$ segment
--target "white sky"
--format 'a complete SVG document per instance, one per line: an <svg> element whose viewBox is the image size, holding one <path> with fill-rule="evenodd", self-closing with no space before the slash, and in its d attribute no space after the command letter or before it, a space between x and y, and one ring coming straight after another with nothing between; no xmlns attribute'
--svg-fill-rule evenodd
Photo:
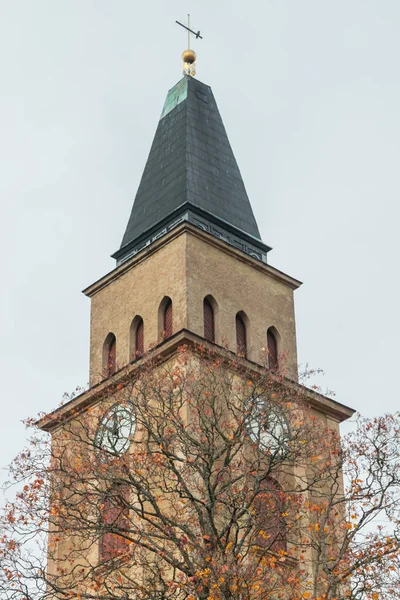
<svg viewBox="0 0 400 600"><path fill-rule="evenodd" d="M20 420L57 406L63 393L88 382L89 302L79 291L115 266L109 255L119 247L168 88L181 78L181 53L186 44L186 35L175 23L191 11L193 28L201 29L204 39L193 44L198 54L198 79L211 85L241 170L264 241L275 248L269 255L271 264L305 282L296 295L299 361L325 370L324 385L336 391L337 399L369 415L399 409L397 382L400 338L398 264L400 97L400 0L201 0L137 1L131 0L0 0L0 174L2 287L0 313L2 338L1 373L0 468L6 465L23 445L26 432Z"/></svg>

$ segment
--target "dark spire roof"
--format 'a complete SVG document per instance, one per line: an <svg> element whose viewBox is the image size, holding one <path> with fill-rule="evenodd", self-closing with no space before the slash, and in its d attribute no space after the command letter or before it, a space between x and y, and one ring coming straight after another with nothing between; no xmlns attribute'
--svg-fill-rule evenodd
<svg viewBox="0 0 400 600"><path fill-rule="evenodd" d="M251 254L260 254L259 259L266 261L266 254L270 248L262 243L246 190L213 95L210 87L190 77L186 76L169 91L134 203L120 249L113 255L119 263L129 258L183 220L192 222L202 228Z"/></svg>

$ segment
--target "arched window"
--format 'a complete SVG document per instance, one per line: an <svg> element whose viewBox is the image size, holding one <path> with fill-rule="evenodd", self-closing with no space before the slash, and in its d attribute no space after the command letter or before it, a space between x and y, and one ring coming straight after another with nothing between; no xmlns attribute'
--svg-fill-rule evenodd
<svg viewBox="0 0 400 600"><path fill-rule="evenodd" d="M102 532L99 542L99 557L101 561L111 560L127 552L129 543L126 536L129 535L129 494L127 488L119 484L112 486L105 495L101 507L101 516L100 514Z"/></svg>
<svg viewBox="0 0 400 600"><path fill-rule="evenodd" d="M246 326L245 322L244 317L240 312L236 316L236 335L237 349L237 353L245 357L247 356L247 335Z"/></svg>
<svg viewBox="0 0 400 600"><path fill-rule="evenodd" d="M143 320L141 317L136 328L135 337L135 353L137 357L139 357L143 355L144 351L144 325Z"/></svg>
<svg viewBox="0 0 400 600"><path fill-rule="evenodd" d="M203 302L204 327L204 337L211 342L215 342L215 326L214 309L209 298L206 297Z"/></svg>
<svg viewBox="0 0 400 600"><path fill-rule="evenodd" d="M164 307L163 318L163 328L164 336L167 338L171 336L172 336L173 330L173 322L172 303L171 299L168 298L168 299Z"/></svg>
<svg viewBox="0 0 400 600"><path fill-rule="evenodd" d="M173 333L173 309L171 297L165 296L162 300L159 306L158 313L158 324L159 338L164 339L170 337Z"/></svg>
<svg viewBox="0 0 400 600"><path fill-rule="evenodd" d="M285 519L282 515L285 513L285 498L281 487L278 482L269 477L261 483L259 492L256 497L253 505L255 513L255 545L277 552L281 550L286 551L287 547L287 531Z"/></svg>
<svg viewBox="0 0 400 600"><path fill-rule="evenodd" d="M109 376L115 373L116 371L116 340L115 335L114 337L110 344L108 352L108 374Z"/></svg>
<svg viewBox="0 0 400 600"><path fill-rule="evenodd" d="M116 358L116 338L113 333L109 333L104 343L103 348L103 374L105 377L109 377L115 373L117 369Z"/></svg>
<svg viewBox="0 0 400 600"><path fill-rule="evenodd" d="M130 360L136 359L142 356L144 352L144 323L142 318L140 315L136 315L131 324L130 331Z"/></svg>
<svg viewBox="0 0 400 600"><path fill-rule="evenodd" d="M274 370L278 369L278 349L277 338L272 328L269 328L267 332L267 342L268 358L268 362L269 368Z"/></svg>

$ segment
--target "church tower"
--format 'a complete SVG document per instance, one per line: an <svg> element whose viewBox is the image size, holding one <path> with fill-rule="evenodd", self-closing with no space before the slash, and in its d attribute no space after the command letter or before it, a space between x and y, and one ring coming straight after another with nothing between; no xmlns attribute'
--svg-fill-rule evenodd
<svg viewBox="0 0 400 600"><path fill-rule="evenodd" d="M218 365L226 389L223 367L237 368L235 394L242 378L245 386L250 384L248 372L264 378L279 372L279 385L298 391L294 292L302 283L269 264L270 247L262 241L244 184L211 88L187 74L168 92L120 248L113 255L117 266L83 291L91 300L90 357L90 389L42 419L38 426L52 434L55 471L61 474L52 486L52 502L58 506L50 528L48 578L58 579L54 592L71 590L77 594L84 590L87 597L123 598L152 598L137 582L145 576L140 569L134 577L121 557L129 555L126 544L136 544L148 571L159 587L155 599L194 597L180 590L181 576L197 583L198 598L211 598L209 588L201 583L213 553L225 561L233 542L228 542L222 555L212 541L215 531L202 521L203 507L194 507L189 520L199 519L201 534L197 540L186 531L186 521L163 530L169 511L174 511L179 522L188 499L182 491L177 495L169 477L180 479L181 466L164 479L162 468L182 459L183 453L152 456L152 470L145 471L143 449L148 413L134 414L130 397L121 399L127 389L133 394L138 374L147 368L147 383L153 368L165 361L173 363L183 347L202 348L222 358ZM308 410L326 429L338 435L340 422L354 414L350 408L302 387ZM274 495L275 515L257 535L268 539L268 523L276 536L264 558L266 574L277 560L287 555L287 544L277 526L287 513L277 509L281 483L263 474L256 485L269 485ZM256 502L233 523L238 530L236 541L251 531L242 524L257 512ZM249 442L267 445L273 437L263 437L260 424L250 421ZM116 458L99 467L93 446L107 448ZM294 464L290 468L291 481L307 481L307 467ZM185 549L190 544L203 557L205 568L188 566L192 556ZM283 417L278 426L284 445L274 453L282 463L287 441ZM156 500L147 483L154 473L164 496ZM152 546L148 543L135 518L144 520L152 531ZM225 564L214 585L221 586L234 567ZM105 594L103 587L107 564L115 569ZM163 436L147 443L147 451L163 446ZM168 371L174 389L169 396L174 407L176 373ZM160 392L159 401L168 421L167 401ZM250 461L251 452L244 441L243 462ZM162 525L156 524L167 502L169 507ZM230 502L234 503L246 489L239 486ZM296 415L293 431L301 429L303 420ZM304 550L310 570L314 551ZM138 491L135 499L126 491L131 483ZM172 574L167 575L161 563L165 556ZM200 485L190 474L185 475L190 486ZM84 537L78 529L88 515ZM175 590L169 594L168 577L174 580ZM244 477L256 477L254 464ZM97 534L101 517L105 533ZM162 423L165 436L171 435L166 423ZM276 569L270 585L277 585ZM112 596L110 589L115 585L119 591ZM285 399L286 410L292 410L290 403ZM255 410L262 410L256 397ZM191 411L185 406L185 420ZM288 562L291 569L297 557ZM260 458L257 469L264 468ZM83 580L76 584L77 573ZM63 531L60 522L68 524Z"/></svg>
<svg viewBox="0 0 400 600"><path fill-rule="evenodd" d="M268 264L267 256L271 248L262 242L254 215L211 88L189 76L185 76L168 93L120 249L115 252L116 269L83 291L91 300L90 381L92 385L99 382L108 371L122 367L151 347L176 342L182 343L188 336L199 341L205 339L235 352L239 346L250 361L259 362L261 348L268 346L270 359L275 364L281 356L289 378L297 378L296 339L293 294L300 282Z"/></svg>

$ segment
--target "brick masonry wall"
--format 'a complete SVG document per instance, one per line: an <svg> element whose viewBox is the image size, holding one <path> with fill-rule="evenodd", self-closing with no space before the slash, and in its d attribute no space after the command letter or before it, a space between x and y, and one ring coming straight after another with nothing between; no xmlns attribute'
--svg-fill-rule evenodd
<svg viewBox="0 0 400 600"><path fill-rule="evenodd" d="M158 251L148 256L108 285L99 290L91 299L90 378L91 385L101 380L103 344L109 332L114 332L117 342L117 365L122 366L130 361L130 328L135 315L140 315L144 322L144 330L145 350L159 341L158 312L160 304L165 296L169 296L173 303L173 330L178 331L186 326L186 271L185 267L186 257L186 237L182 235L160 247Z"/></svg>
<svg viewBox="0 0 400 600"><path fill-rule="evenodd" d="M130 327L135 316L140 315L144 322L145 349L160 341L159 306L164 296L169 296L173 303L173 332L185 328L199 335L204 335L203 314L203 298L211 294L218 306L215 317L216 325L216 342L236 352L235 317L242 310L248 318L248 359L260 363L260 350L266 347L266 331L272 325L278 332L278 349L285 357L285 366L289 377L297 379L297 360L293 289L282 281L278 280L262 266L241 258L241 254L222 244L211 243L207 238L186 231L180 233L143 258L139 255L133 259L133 266L93 294L91 309L90 378L92 386L100 380L103 366L103 344L109 332L113 332L117 340L117 364L122 367L131 360L130 337Z"/></svg>
<svg viewBox="0 0 400 600"><path fill-rule="evenodd" d="M224 252L196 236L188 235L187 250L188 308L188 329L203 336L203 300L206 295L212 295L218 305L216 317L216 342L223 345L226 343L229 349L236 351L236 329L235 320L237 312L242 311L248 316L248 358L256 362L260 362L260 349L266 346L266 333L269 326L274 326L279 333L278 350L286 355L286 366L288 375L293 379L297 379L297 356L293 290L282 282L278 281L264 270L258 270L248 262L239 260L231 254Z"/></svg>

